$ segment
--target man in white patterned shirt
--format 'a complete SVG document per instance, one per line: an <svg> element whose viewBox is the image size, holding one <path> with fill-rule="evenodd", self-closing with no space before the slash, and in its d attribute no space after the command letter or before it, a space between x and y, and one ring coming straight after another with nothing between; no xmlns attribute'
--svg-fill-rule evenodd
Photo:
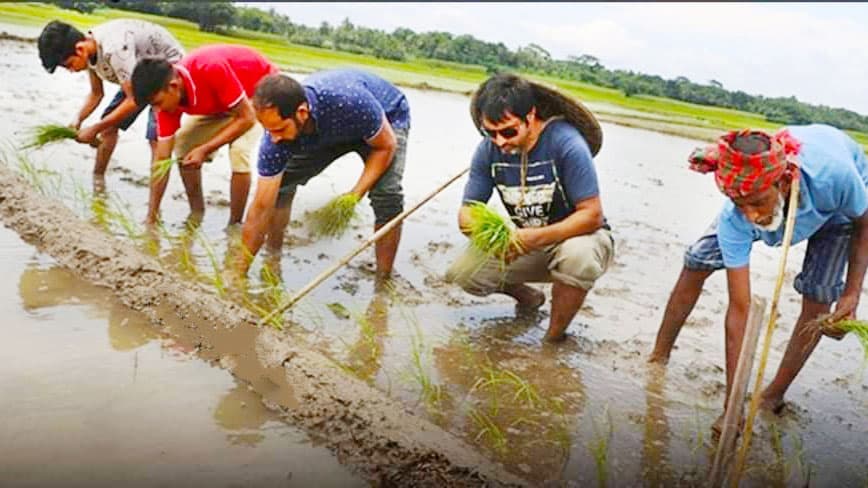
<svg viewBox="0 0 868 488"><path fill-rule="evenodd" d="M185 53L178 41L163 27L149 22L133 19L117 19L97 25L85 34L68 24L55 20L46 25L38 39L39 56L45 69L52 74L58 65L72 72L88 71L91 90L84 104L71 125L78 131L77 141L93 145L99 135L100 142L93 171L97 177L103 176L118 139L118 129L127 130L146 106L137 106L132 95L130 78L137 61L144 56L162 56L171 62L179 61ZM99 121L81 129L82 122L96 109L103 97L103 81L120 85L120 89L103 113ZM156 138L154 113L149 111L147 135L153 154Z"/></svg>

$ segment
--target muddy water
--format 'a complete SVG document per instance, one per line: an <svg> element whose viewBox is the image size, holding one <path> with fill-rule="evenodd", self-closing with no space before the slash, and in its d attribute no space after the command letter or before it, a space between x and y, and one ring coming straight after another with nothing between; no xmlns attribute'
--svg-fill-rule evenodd
<svg viewBox="0 0 868 488"><path fill-rule="evenodd" d="M703 231L722 202L710 178L685 170L684 159L696 141L606 124L604 148L596 159L606 214L615 231L617 257L614 267L598 282L571 328L574 338L554 349L540 344L548 318L546 310L532 317L517 317L508 299L472 297L443 283L440 275L466 244L454 227L463 180L452 186L407 221L396 267L399 273L394 290L375 294L372 284L373 252L367 251L329 280L288 314L295 327L309 331L319 346L349 373L358 376L502 462L512 471L531 480L572 480L591 484L604 477L612 484L700 484L710 463L711 447L708 427L720 412L723 399L723 314L727 303L724 275L713 276L679 339L668 369L649 368L645 363L669 292L680 267L684 247ZM750 460L752 484L799 484L806 478L821 486L838 480L857 485L865 480L865 456L860 448L868 430L863 418L868 384L861 373L861 350L853 337L840 342L823 342L787 395L791 406L783 418L760 417ZM413 111L405 181L407 201L412 203L467 164L478 137L467 115L466 97L405 89ZM361 220L346 239L331 241L312 240L303 222L304 214L350 186L362 168L357 157L343 157L298 192L289 242L281 257L281 275L288 290L297 289L369 234L373 218L366 202ZM5 42L4 72L29 80L0 93L0 107L18 107L0 122L3 132L20 140L20 129L50 120L63 121L74 113L87 86L83 77L59 72L51 78L40 71L32 46ZM44 165L43 190L63 199L84 217L100 221L121 238L129 238L122 225L106 216L86 193L92 150L65 143L33 153L33 160ZM136 244L205 282L213 266L200 240L182 237L187 205L175 173L164 203L165 235L154 247L135 239ZM122 137L107 179L110 206L126 201L133 220L140 221L145 212L147 167L142 120ZM210 204L201 230L213 247L218 268L228 244L223 228L227 216L228 160L224 152L203 171ZM804 253L804 243L791 251L778 331L773 340L766 382L778 365L799 308L799 296L790 288ZM754 294L771 296L779 251L758 245L752 263ZM259 259L250 274L252 288L262 290ZM36 113L37 101L49 109Z"/></svg>
<svg viewBox="0 0 868 488"><path fill-rule="evenodd" d="M4 257L1 271L7 278L0 286L0 327L3 339L0 343L0 420L3 441L0 445L0 486L151 486L160 485L261 486L362 485L323 448L315 446L305 434L287 425L263 406L259 395L221 369L210 366L168 338L159 336L145 318L113 300L104 290L87 284L24 244L13 232L0 229L0 251Z"/></svg>

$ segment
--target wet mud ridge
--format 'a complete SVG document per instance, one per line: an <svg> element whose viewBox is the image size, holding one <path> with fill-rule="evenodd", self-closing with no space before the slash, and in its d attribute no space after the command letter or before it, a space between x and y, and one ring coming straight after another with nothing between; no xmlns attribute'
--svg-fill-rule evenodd
<svg viewBox="0 0 868 488"><path fill-rule="evenodd" d="M24 239L87 281L107 288L129 307L145 313L162 332L172 336L205 359L219 364L247 383L261 395L266 405L281 412L289 420L329 447L342 462L367 479L381 486L511 486L526 484L466 444L428 421L411 414L399 403L361 381L347 375L325 357L307 346L303 335L256 327L256 318L245 309L213 295L198 284L188 282L162 268L157 261L136 249L134 245L118 240L79 218L60 202L41 196L9 168L0 165L0 219Z"/></svg>

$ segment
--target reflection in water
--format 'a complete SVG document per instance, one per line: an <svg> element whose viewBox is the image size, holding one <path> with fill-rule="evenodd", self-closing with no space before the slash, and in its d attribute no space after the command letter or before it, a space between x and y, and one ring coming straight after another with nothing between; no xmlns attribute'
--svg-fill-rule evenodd
<svg viewBox="0 0 868 488"><path fill-rule="evenodd" d="M643 447L642 452L643 477L648 486L655 487L667 486L672 484L672 471L669 458L670 436L670 430L666 414L666 402L663 396L663 387L665 376L663 369L655 365L649 365L647 372L646 393L646 406Z"/></svg>
<svg viewBox="0 0 868 488"><path fill-rule="evenodd" d="M19 293L25 310L32 311L70 303L95 305L92 310L99 317L106 317L108 322L108 336L112 348L118 351L128 351L138 348L159 337L158 333L150 326L146 317L133 311L112 299L106 290L84 283L69 271L58 266L53 266L47 269L39 268L34 265L28 265L21 273L19 281Z"/></svg>
<svg viewBox="0 0 868 488"><path fill-rule="evenodd" d="M275 415L265 408L257 394L253 392L246 385L238 384L237 385L224 395L223 395L214 411L213 416L216 424L228 431L227 438L230 444L239 446L254 447L266 438L261 429L266 422L275 419Z"/></svg>
<svg viewBox="0 0 868 488"><path fill-rule="evenodd" d="M435 364L454 398L464 398L449 417L456 423L455 430L463 430L467 440L490 448L498 460L520 475L537 481L560 479L569 457L577 420L585 406L584 388L578 372L563 362L557 349L517 344L512 340L542 319L541 315L507 321L495 320L483 322L483 327L471 334L457 330L444 345L434 348Z"/></svg>

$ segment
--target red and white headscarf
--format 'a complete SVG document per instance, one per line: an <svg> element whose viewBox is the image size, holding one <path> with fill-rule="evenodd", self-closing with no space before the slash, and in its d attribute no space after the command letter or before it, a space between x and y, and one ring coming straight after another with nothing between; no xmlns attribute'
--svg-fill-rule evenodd
<svg viewBox="0 0 868 488"><path fill-rule="evenodd" d="M798 168L797 156L801 145L786 129L782 130L771 136L763 132L745 129L727 133L714 144L695 149L688 158L690 169L703 173L714 171L716 182L721 192L732 198L745 196L768 189L785 175L796 176ZM750 137L759 139L769 150L753 154L747 154L731 147L737 137Z"/></svg>

